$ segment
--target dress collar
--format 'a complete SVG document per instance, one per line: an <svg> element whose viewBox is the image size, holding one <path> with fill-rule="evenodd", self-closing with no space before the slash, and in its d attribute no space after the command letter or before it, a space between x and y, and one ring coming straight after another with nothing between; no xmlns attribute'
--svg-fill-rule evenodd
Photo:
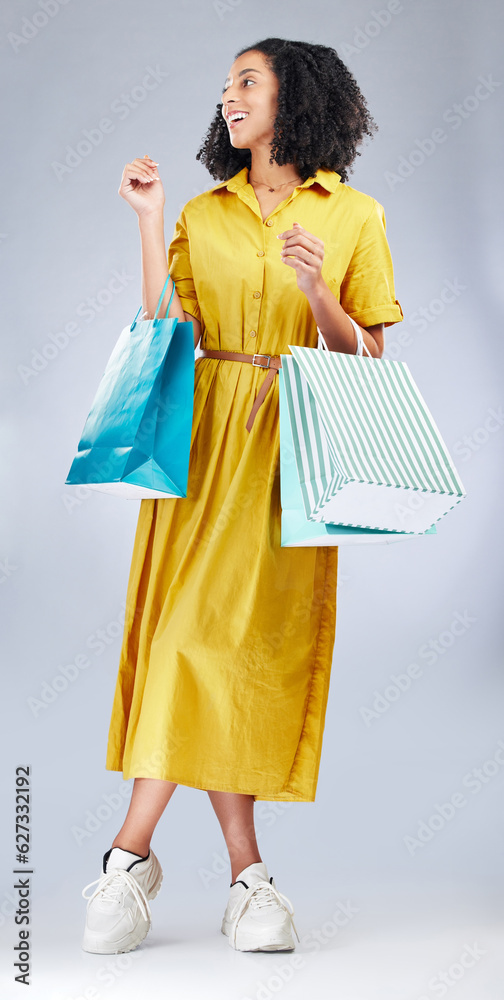
<svg viewBox="0 0 504 1000"><path fill-rule="evenodd" d="M341 179L340 174L334 171L323 168L319 168L314 175L308 178L298 187L307 188L317 183L329 192L334 193ZM226 188L230 191L236 192L248 184L248 168L244 167L242 170L229 179L218 184L210 189L209 193L213 193Z"/></svg>

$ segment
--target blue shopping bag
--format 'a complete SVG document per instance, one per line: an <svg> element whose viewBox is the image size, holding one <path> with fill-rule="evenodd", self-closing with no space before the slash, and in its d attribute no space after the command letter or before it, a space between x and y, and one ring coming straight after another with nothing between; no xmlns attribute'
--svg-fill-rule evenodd
<svg viewBox="0 0 504 1000"><path fill-rule="evenodd" d="M131 498L186 497L193 413L194 385L194 339L192 322L181 322L176 318L157 318L170 277L169 274L160 296L154 319L137 321L141 305L132 323L124 328L109 359L84 427L77 451L66 480L67 485L83 484L100 491ZM174 284L166 313L168 314L175 288Z"/></svg>

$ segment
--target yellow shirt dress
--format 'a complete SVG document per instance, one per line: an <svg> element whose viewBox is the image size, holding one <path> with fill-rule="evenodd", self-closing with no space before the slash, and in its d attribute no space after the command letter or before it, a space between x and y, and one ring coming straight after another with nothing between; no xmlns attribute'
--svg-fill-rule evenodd
<svg viewBox="0 0 504 1000"><path fill-rule="evenodd" d="M278 375L273 380L249 433L245 424L267 371L247 363L198 356L195 363L194 406L187 497L141 500L126 598L126 618L108 741L106 769L122 770L124 778L152 777L198 788L250 794L257 800L315 801L335 634L338 547L281 547ZM403 312L394 295L393 271L382 206L369 196L341 183L338 173L322 169L299 186L264 221L246 169L189 201L178 217L167 261L184 310L202 322L202 348L252 353L288 354L290 344L317 347L317 329L307 298L297 287L295 271L280 260L283 242L276 237L297 222L325 243L322 276L347 313L363 326L401 321Z"/></svg>

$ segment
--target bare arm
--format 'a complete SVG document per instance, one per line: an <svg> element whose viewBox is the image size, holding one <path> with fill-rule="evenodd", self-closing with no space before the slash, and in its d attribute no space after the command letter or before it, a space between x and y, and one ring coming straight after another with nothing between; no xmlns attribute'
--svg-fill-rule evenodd
<svg viewBox="0 0 504 1000"><path fill-rule="evenodd" d="M307 295L317 325L321 330L330 350L353 354L356 348L356 336L352 325L339 302L321 277L319 283L314 289L309 291ZM380 323L367 327L360 327L364 342L373 357L379 358L383 355L384 343L384 324Z"/></svg>
<svg viewBox="0 0 504 1000"><path fill-rule="evenodd" d="M164 233L164 223L163 212L142 213L138 219L141 242L142 294L143 315L147 318L154 318L160 293L168 275L167 257ZM193 323L194 335L194 347L198 345L201 335L201 326L198 320L183 310L176 290L169 311L169 317L176 317L182 321L189 321ZM172 289L172 281L170 281L159 311L159 316L165 316Z"/></svg>
<svg viewBox="0 0 504 1000"><path fill-rule="evenodd" d="M141 241L143 318L153 318L156 312L159 296L168 276L168 266L164 235L164 223L163 212L165 197L161 179L157 170L158 164L146 154L143 158L136 158L125 165L118 192L131 206L137 214ZM194 347L198 345L201 335L201 323L183 310L177 291L175 290L169 312L169 316L193 323L194 337ZM159 310L158 316L165 317L174 282L170 281Z"/></svg>

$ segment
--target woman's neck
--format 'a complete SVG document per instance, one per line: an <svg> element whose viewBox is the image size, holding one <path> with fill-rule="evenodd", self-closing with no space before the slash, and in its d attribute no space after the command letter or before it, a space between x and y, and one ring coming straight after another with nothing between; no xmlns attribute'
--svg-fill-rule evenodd
<svg viewBox="0 0 504 1000"><path fill-rule="evenodd" d="M298 183L302 183L299 173L295 165L290 163L283 165L269 162L270 152L269 146L268 149L255 151L251 150L251 166L249 170L249 183L261 184L274 190L281 187L296 179Z"/></svg>

